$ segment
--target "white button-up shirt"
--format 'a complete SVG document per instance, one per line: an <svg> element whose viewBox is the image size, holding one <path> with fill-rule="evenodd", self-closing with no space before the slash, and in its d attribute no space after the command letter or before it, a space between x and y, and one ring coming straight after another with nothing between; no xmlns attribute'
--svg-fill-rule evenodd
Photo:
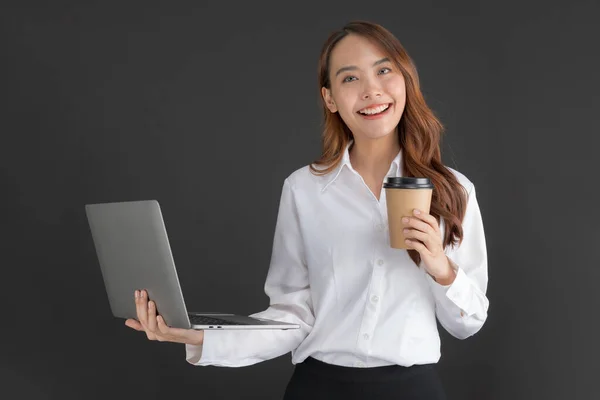
<svg viewBox="0 0 600 400"><path fill-rule="evenodd" d="M397 364L405 366L437 362L440 357L440 339L435 318L453 336L463 339L475 334L485 322L489 303L485 294L487 286L487 254L482 219L473 183L457 170L450 169L469 193L463 226L464 238L459 247L447 247L445 251L457 273L454 282L447 286L440 285L421 267L416 266L406 251L390 248L385 190L381 189L380 200L376 198L362 178L353 168L347 147L339 168L323 176L314 176L306 165L284 180L275 232L271 260L264 289L270 300L269 308L250 316L300 324L300 329L284 330L204 330L204 346L186 345L186 356L189 363L201 366L241 367L278 357L291 351L293 364L302 362L309 356L331 364L356 367L371 367ZM387 176L401 176L401 151L393 161ZM439 225L444 236L444 220Z"/></svg>

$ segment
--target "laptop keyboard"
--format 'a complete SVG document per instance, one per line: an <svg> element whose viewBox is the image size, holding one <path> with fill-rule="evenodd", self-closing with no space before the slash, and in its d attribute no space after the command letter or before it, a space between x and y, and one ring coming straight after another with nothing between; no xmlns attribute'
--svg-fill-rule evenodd
<svg viewBox="0 0 600 400"><path fill-rule="evenodd" d="M222 319L218 318L210 317L199 315L189 315L190 322L194 325L248 325L250 324L240 322L236 322Z"/></svg>

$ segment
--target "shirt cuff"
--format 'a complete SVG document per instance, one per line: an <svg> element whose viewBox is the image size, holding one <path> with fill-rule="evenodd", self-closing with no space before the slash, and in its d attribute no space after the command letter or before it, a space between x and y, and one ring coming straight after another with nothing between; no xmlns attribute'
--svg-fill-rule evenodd
<svg viewBox="0 0 600 400"><path fill-rule="evenodd" d="M446 302L449 300L463 311L469 315L472 315L468 313L471 295L471 283L465 272L459 266L453 266L456 272L456 276L453 282L448 285L442 285L437 282L428 274L427 275L432 287L433 293L437 300Z"/></svg>
<svg viewBox="0 0 600 400"><path fill-rule="evenodd" d="M186 361L191 364L194 365L198 365L202 357L203 347L203 345L195 345L185 344L186 357Z"/></svg>
<svg viewBox="0 0 600 400"><path fill-rule="evenodd" d="M215 358L215 347L218 343L218 341L212 341L214 333L220 334L227 333L227 331L204 330L203 345L193 345L187 344L185 345L186 355L186 359L190 364L197 365L210 365L212 360Z"/></svg>

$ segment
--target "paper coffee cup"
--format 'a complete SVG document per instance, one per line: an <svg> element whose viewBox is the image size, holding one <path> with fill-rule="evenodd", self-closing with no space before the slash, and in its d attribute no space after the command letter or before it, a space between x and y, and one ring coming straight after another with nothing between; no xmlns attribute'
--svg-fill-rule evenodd
<svg viewBox="0 0 600 400"><path fill-rule="evenodd" d="M402 221L403 216L414 217L413 210L416 208L426 213L429 213L431 204L432 194L434 187L429 178L413 177L390 177L385 180L384 186L386 197L388 216L390 247L397 249L408 249L409 247L405 242L405 238L403 232L405 226Z"/></svg>

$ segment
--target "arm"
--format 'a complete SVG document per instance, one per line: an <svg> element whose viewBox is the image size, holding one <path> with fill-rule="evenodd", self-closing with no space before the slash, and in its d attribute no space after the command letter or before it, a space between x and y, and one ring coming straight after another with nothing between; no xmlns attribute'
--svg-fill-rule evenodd
<svg viewBox="0 0 600 400"><path fill-rule="evenodd" d="M253 317L264 318L299 324L300 329L280 330L253 330L243 331L228 330L222 331L204 330L204 344L199 346L186 345L186 358L189 363L200 366L212 365L226 367L239 367L246 366L274 358L294 350L304 339L312 329L314 318L306 263L304 257L303 243L299 226L298 216L290 182L286 178L283 187L275 231L271 260L264 289L270 300L270 305L266 310L250 315Z"/></svg>
<svg viewBox="0 0 600 400"><path fill-rule="evenodd" d="M442 326L456 338L464 339L473 335L479 331L487 318L489 303L486 294L488 278L487 263L487 253L482 218L477 200L474 185L468 195L467 209L463 222L463 240L459 247L446 247L445 252L452 268L455 272L455 276L450 279L451 283L446 285L436 282L431 276L427 275L436 303L436 315Z"/></svg>

